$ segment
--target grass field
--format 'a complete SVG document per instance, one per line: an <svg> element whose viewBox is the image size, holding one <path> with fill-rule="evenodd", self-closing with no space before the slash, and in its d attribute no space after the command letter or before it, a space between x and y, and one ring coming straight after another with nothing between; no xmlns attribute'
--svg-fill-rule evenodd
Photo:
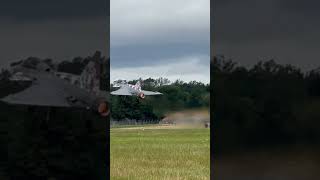
<svg viewBox="0 0 320 180"><path fill-rule="evenodd" d="M149 126L145 127L137 127L115 128L111 128L111 161L110 165L111 171L111 180L126 179L146 179L150 180L155 179L210 179L210 130L202 128L195 129L177 128L163 128Z"/></svg>

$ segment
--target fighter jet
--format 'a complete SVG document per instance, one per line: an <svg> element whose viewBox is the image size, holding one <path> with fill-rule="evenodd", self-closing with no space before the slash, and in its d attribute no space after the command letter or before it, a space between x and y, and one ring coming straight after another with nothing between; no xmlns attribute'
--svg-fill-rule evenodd
<svg viewBox="0 0 320 180"><path fill-rule="evenodd" d="M145 97L145 96L154 95L162 95L162 93L158 92L149 91L143 90L141 88L141 82L139 81L134 85L126 83L123 83L117 84L113 87L121 87L118 90L114 91L111 92L111 95L115 95L130 96L137 96L142 99L146 98Z"/></svg>
<svg viewBox="0 0 320 180"><path fill-rule="evenodd" d="M108 92L100 90L100 80L103 63L92 60L88 62L82 73L78 75L67 73L57 71L46 63L41 61L39 62L32 61L27 59L13 64L9 70L11 75L9 80L19 82L29 82L30 86L17 93L10 94L0 100L9 104L33 106L56 107L66 107L64 108L72 107L83 108L88 110L92 110L99 113L101 116L105 117L109 115L109 110L107 100Z"/></svg>

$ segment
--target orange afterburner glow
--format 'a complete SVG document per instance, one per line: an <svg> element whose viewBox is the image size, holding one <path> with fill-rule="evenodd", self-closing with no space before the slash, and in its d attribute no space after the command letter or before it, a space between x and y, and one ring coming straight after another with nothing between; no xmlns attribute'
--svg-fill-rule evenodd
<svg viewBox="0 0 320 180"><path fill-rule="evenodd" d="M142 99L146 98L145 97L144 93L140 92L139 95L140 98Z"/></svg>
<svg viewBox="0 0 320 180"><path fill-rule="evenodd" d="M98 107L98 112L99 112L101 116L105 117L108 116L108 115L110 111L107 103L105 102L101 102Z"/></svg>

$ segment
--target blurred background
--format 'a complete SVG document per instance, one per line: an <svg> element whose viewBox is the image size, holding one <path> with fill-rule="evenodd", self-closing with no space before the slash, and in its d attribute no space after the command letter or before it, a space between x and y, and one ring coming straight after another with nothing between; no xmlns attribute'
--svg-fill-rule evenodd
<svg viewBox="0 0 320 180"><path fill-rule="evenodd" d="M317 20L320 15L316 9L320 4L315 1L288 1L284 0L278 1L218 1L211 2L211 76L212 92L211 96L212 112L212 130L213 140L211 146L213 150L212 168L213 178L218 179L315 179L319 176L320 158L319 152L320 142L320 122L320 65L318 49L319 36L318 32L320 25Z"/></svg>
<svg viewBox="0 0 320 180"><path fill-rule="evenodd" d="M56 70L79 75L90 60L105 60L109 62L109 21L110 13L109 2L103 0L81 1L47 1L34 0L30 1L3 1L0 10L0 22L1 26L0 33L0 98L29 87L30 83L21 84L8 81L8 71L10 64L24 60L35 63L43 62ZM78 109L71 109L55 108L55 117L51 117L50 122L46 123L46 116L47 108L41 107L13 106L0 102L1 155L0 179L107 179L106 169L107 139L107 121L94 114ZM92 127L88 127L88 120L93 120ZM104 89L110 88L106 85Z"/></svg>
<svg viewBox="0 0 320 180"><path fill-rule="evenodd" d="M179 80L172 82L165 78L161 78L155 79L149 78L144 80L140 79L143 85L142 88L145 90L162 92L164 94L160 96L148 96L144 99L140 99L135 96L111 96L111 126L123 125L164 124L171 124L169 125L178 124L201 125L203 128L205 123L210 121L209 113L210 97L210 85L195 81L186 82ZM128 81L129 84L134 84L139 80ZM115 90L118 88L111 87L111 91Z"/></svg>

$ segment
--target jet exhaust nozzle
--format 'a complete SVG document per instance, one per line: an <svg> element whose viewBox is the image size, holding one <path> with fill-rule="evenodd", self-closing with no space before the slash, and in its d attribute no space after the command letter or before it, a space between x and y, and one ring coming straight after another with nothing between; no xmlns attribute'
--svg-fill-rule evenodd
<svg viewBox="0 0 320 180"><path fill-rule="evenodd" d="M107 102L105 101L101 102L100 102L98 107L98 111L101 116L105 117L109 115L110 111L110 109Z"/></svg>
<svg viewBox="0 0 320 180"><path fill-rule="evenodd" d="M144 99L145 98L145 94L141 92L138 94L139 98Z"/></svg>

